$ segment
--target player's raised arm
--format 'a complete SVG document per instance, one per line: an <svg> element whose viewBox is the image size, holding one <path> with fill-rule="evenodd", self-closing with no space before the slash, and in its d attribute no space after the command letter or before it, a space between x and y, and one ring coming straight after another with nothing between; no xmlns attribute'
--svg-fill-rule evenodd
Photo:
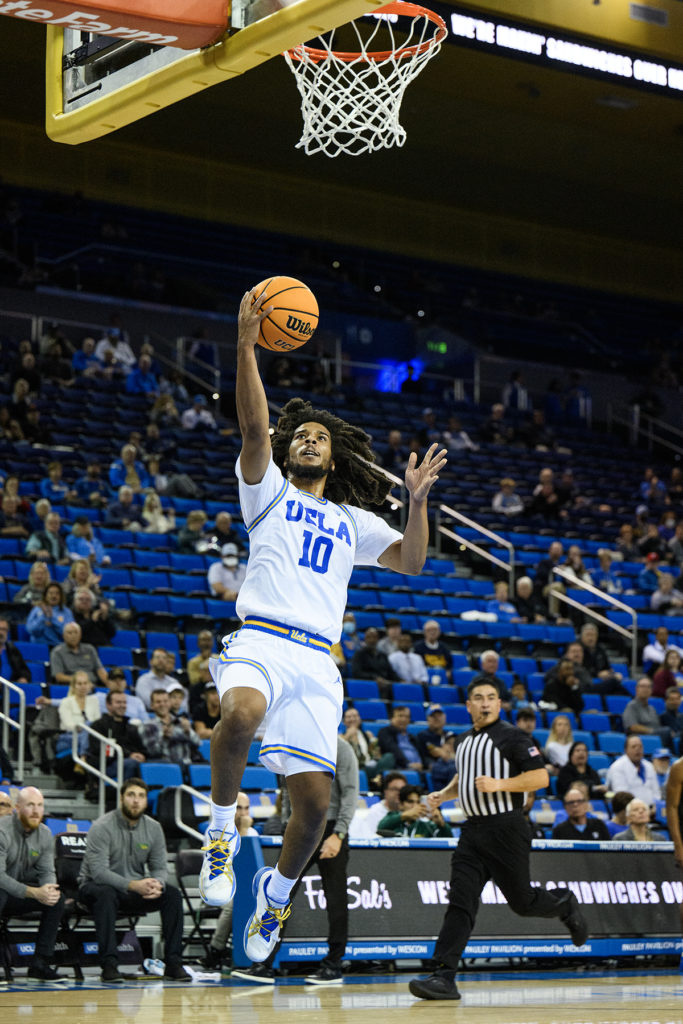
<svg viewBox="0 0 683 1024"><path fill-rule="evenodd" d="M253 303L254 290L243 295L238 316L238 340L236 386L236 401L238 421L242 437L240 463L244 481L248 484L258 483L264 476L270 456L269 412L264 388L259 373L254 350L257 342L261 321L273 306L264 306L265 292Z"/></svg>
<svg viewBox="0 0 683 1024"><path fill-rule="evenodd" d="M437 450L437 444L432 444L418 467L414 451L410 456L405 476L406 487L410 495L408 519L402 540L390 546L379 559L379 563L383 566L399 572L414 575L420 573L426 558L429 535L427 512L427 496L439 473L446 463L446 449Z"/></svg>

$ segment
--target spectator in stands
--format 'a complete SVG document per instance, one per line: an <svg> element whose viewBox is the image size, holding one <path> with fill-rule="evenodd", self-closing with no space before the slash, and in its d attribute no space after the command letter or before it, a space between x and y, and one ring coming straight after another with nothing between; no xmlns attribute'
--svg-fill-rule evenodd
<svg viewBox="0 0 683 1024"><path fill-rule="evenodd" d="M31 502L19 493L21 482L19 476L14 473L10 473L6 477L2 486L2 492L3 496L12 496L17 500L17 511L28 518L31 514Z"/></svg>
<svg viewBox="0 0 683 1024"><path fill-rule="evenodd" d="M395 761L393 754L382 754L377 738L370 731L363 728L362 720L357 708L347 708L343 715L344 738L352 748L360 769L364 770L373 789L379 789L384 772L393 768Z"/></svg>
<svg viewBox="0 0 683 1024"><path fill-rule="evenodd" d="M101 376L103 369L103 365L99 358L95 355L95 340L91 337L85 337L82 342L80 349L75 352L72 358L72 370L77 375L82 375L88 377Z"/></svg>
<svg viewBox="0 0 683 1024"><path fill-rule="evenodd" d="M65 605L62 588L57 582L51 582L46 586L42 601L33 607L26 622L26 628L31 640L35 642L45 643L52 647L61 643L64 626L74 622L71 610Z"/></svg>
<svg viewBox="0 0 683 1024"><path fill-rule="evenodd" d="M36 365L36 359L32 351L25 351L19 358L10 374L10 384L13 388L18 379L24 379L29 387L29 391L34 394L38 394L41 389L41 374Z"/></svg>
<svg viewBox="0 0 683 1024"><path fill-rule="evenodd" d="M44 378L51 381L58 382L63 386L67 386L73 382L74 377L71 365L69 360L64 358L64 354L62 346L59 341L54 341L40 360L40 370Z"/></svg>
<svg viewBox="0 0 683 1024"><path fill-rule="evenodd" d="M676 524L673 537L667 543L669 554L672 564L680 570L683 566L683 519Z"/></svg>
<svg viewBox="0 0 683 1024"><path fill-rule="evenodd" d="M505 410L502 403L495 403L491 408L491 413L488 419L481 424L479 431L481 439L486 443L496 445L500 445L510 443L514 438L514 432L512 427L505 422Z"/></svg>
<svg viewBox="0 0 683 1024"><path fill-rule="evenodd" d="M119 493L120 502L120 488L124 485L128 486L134 494L139 494L151 484L149 474L142 461L136 459L136 448L131 444L126 444L121 448L119 458L113 461L109 470L109 482L112 494Z"/></svg>
<svg viewBox="0 0 683 1024"><path fill-rule="evenodd" d="M604 683L621 685L623 678L622 674L613 670L610 665L607 653L603 645L598 642L599 633L597 627L592 623L586 623L581 627L580 638L584 653L584 665L593 678L598 678ZM603 692L609 692L603 689Z"/></svg>
<svg viewBox="0 0 683 1024"><path fill-rule="evenodd" d="M354 653L361 647L361 641L357 629L354 612L346 610L343 617L341 639L331 647L330 655L343 676L348 675Z"/></svg>
<svg viewBox="0 0 683 1024"><path fill-rule="evenodd" d="M144 525L142 514L142 508L132 490L128 485L122 485L118 491L118 500L108 506L105 519L107 526L135 531L140 530Z"/></svg>
<svg viewBox="0 0 683 1024"><path fill-rule="evenodd" d="M44 498L40 498L35 503L32 510L31 520L34 531L44 529L45 520L52 510L51 504L49 500Z"/></svg>
<svg viewBox="0 0 683 1024"><path fill-rule="evenodd" d="M669 749L665 747L660 747L653 752L652 759L652 763L656 773L658 783L660 787L660 794L662 799L666 800L666 791L671 765L671 753Z"/></svg>
<svg viewBox="0 0 683 1024"><path fill-rule="evenodd" d="M510 686L510 712L513 713L522 708L531 707L535 709L536 705L529 699L529 695L525 684L522 680L517 680Z"/></svg>
<svg viewBox="0 0 683 1024"><path fill-rule="evenodd" d="M619 533L616 543L617 553L620 554L623 561L630 562L640 560L642 556L635 539L633 526L629 523L625 523L620 526Z"/></svg>
<svg viewBox="0 0 683 1024"><path fill-rule="evenodd" d="M672 739L673 749L680 754L683 753L681 738L683 734L683 715L680 711L682 696L681 691L677 685L672 685L665 692L665 710L659 716L660 725L668 730Z"/></svg>
<svg viewBox="0 0 683 1024"><path fill-rule="evenodd" d="M399 636L398 650L388 656L389 663L401 681L408 683L418 683L425 684L428 680L428 674L426 666L422 658L413 651L412 639L410 633L404 632Z"/></svg>
<svg viewBox="0 0 683 1024"><path fill-rule="evenodd" d="M171 685L177 683L177 679L168 673L168 653L164 648L158 647L153 650L149 661L150 669L138 677L135 689L136 694L143 702L147 710L151 709L151 697L154 691L161 690L166 692Z"/></svg>
<svg viewBox="0 0 683 1024"><path fill-rule="evenodd" d="M590 572L586 568L583 562L581 550L578 545L571 545L568 550L567 556L563 567L565 572L570 576L572 581L583 582L590 584L593 582Z"/></svg>
<svg viewBox="0 0 683 1024"><path fill-rule="evenodd" d="M654 768L651 763L645 760L642 741L638 735L629 735L625 741L624 754L615 760L608 769L606 780L608 791L630 791L634 797L644 800L647 805L653 808L660 798L659 787Z"/></svg>
<svg viewBox="0 0 683 1024"><path fill-rule="evenodd" d="M57 755L61 751L70 753L72 748L72 734L75 730L79 732L78 741L78 752L82 755L88 749L88 734L80 729L84 725L89 725L100 718L100 708L97 696L92 692L93 688L89 673L84 670L77 670L72 674L69 685L69 690L67 696L59 702L58 710L60 727L62 733L57 740Z"/></svg>
<svg viewBox="0 0 683 1024"><path fill-rule="evenodd" d="M673 506L679 508L683 506L683 470L679 467L675 466L671 470L667 487L667 493L671 501Z"/></svg>
<svg viewBox="0 0 683 1024"><path fill-rule="evenodd" d="M140 698L129 692L126 674L123 668L116 666L110 668L107 683L107 693L122 693L126 699L126 714L130 721L135 725L148 720L149 716L148 712ZM106 714L106 693L99 689L97 693L101 714Z"/></svg>
<svg viewBox="0 0 683 1024"><path fill-rule="evenodd" d="M574 741L570 720L564 715L560 714L555 716L552 721L547 741L545 745L545 753L554 767L560 769L567 763L571 747Z"/></svg>
<svg viewBox="0 0 683 1024"><path fill-rule="evenodd" d="M416 368L409 363L406 368L407 375L400 385L400 392L403 394L409 394L418 395L422 393L423 387L423 383L420 378L415 376L416 372Z"/></svg>
<svg viewBox="0 0 683 1024"><path fill-rule="evenodd" d="M561 767L557 779L557 794L561 799L571 789L576 781L583 781L587 785L590 798L602 798L607 790L598 773L588 762L588 749L585 742L577 739L570 748L567 762Z"/></svg>
<svg viewBox="0 0 683 1024"><path fill-rule="evenodd" d="M669 508L662 514L658 528L659 535L666 541L668 549L670 541L674 539L676 526L676 517L673 509Z"/></svg>
<svg viewBox="0 0 683 1024"><path fill-rule="evenodd" d="M97 647L110 645L117 631L115 622L113 620L109 601L105 599L96 599L89 587L78 587L74 593L72 609L76 623L80 626L84 643Z"/></svg>
<svg viewBox="0 0 683 1024"><path fill-rule="evenodd" d="M27 518L19 511L17 498L9 494L3 494L0 509L0 537L24 539L29 537L30 533L29 524Z"/></svg>
<svg viewBox="0 0 683 1024"><path fill-rule="evenodd" d="M547 522L554 521L566 517L567 513L562 507L560 500L553 483L547 482L541 485L541 490L533 496L527 507L527 514L531 516L536 516L541 518Z"/></svg>
<svg viewBox="0 0 683 1024"><path fill-rule="evenodd" d="M496 674L500 663L500 657L496 651L491 648L482 652L479 659L480 671L471 681L471 683L481 684L490 683L497 688L500 694L504 709L509 711L509 706L510 696L504 683Z"/></svg>
<svg viewBox="0 0 683 1024"><path fill-rule="evenodd" d="M403 439L401 431L397 429L391 429L388 434L386 448L380 460L383 467L388 470L398 475L403 474L407 465L409 456L409 450L403 443Z"/></svg>
<svg viewBox="0 0 683 1024"><path fill-rule="evenodd" d="M389 812L378 824L378 831L385 834L415 838L452 838L452 830L445 820L439 808L429 809L427 804L423 802L420 787L407 784L399 792L399 807L397 811Z"/></svg>
<svg viewBox="0 0 683 1024"><path fill-rule="evenodd" d="M425 767L431 770L434 763L440 761L444 753L443 747L446 737L446 714L441 704L433 703L428 706L426 716L427 728L416 735L416 745L420 754L421 760Z"/></svg>
<svg viewBox="0 0 683 1024"><path fill-rule="evenodd" d="M139 765L147 759L138 729L131 722L128 706L128 698L126 693L110 689L104 698L106 708L105 713L89 724L95 731L119 745L123 751L123 778L127 779L137 775L139 771ZM88 751L88 760L93 767L99 768L100 760L100 742L89 736ZM106 774L115 779L117 771L117 758L113 752L106 757ZM86 796L97 795L97 784L91 784L86 790Z"/></svg>
<svg viewBox="0 0 683 1024"><path fill-rule="evenodd" d="M47 826L43 824L44 804L42 793L35 786L21 789L17 798L15 812L3 816L0 823L0 915L39 914L40 918L35 944L35 950L28 972L28 981L51 982L63 980L56 970L50 966L61 919L65 910L65 901L57 883L55 867L54 838Z"/></svg>
<svg viewBox="0 0 683 1024"><path fill-rule="evenodd" d="M547 610L542 602L534 592L533 580L528 576L522 576L517 579L515 587L516 595L513 602L515 610L515 620L524 623L543 623L547 621Z"/></svg>
<svg viewBox="0 0 683 1024"><path fill-rule="evenodd" d="M0 818L13 814L14 810L11 797L1 789L0 791ZM11 765L3 749L0 771L3 779L11 782L12 772L7 770L8 766L11 770Z"/></svg>
<svg viewBox="0 0 683 1024"><path fill-rule="evenodd" d="M614 838L615 834L624 830L626 826L626 808L633 798L633 794L625 791L621 791L614 794L611 801L612 817L605 823L612 839Z"/></svg>
<svg viewBox="0 0 683 1024"><path fill-rule="evenodd" d="M203 709L196 717L193 722L193 726L196 733L200 740L211 739L214 728L219 722L221 713L220 704L220 698L215 684L211 683L206 683L204 690L204 705Z"/></svg>
<svg viewBox="0 0 683 1024"><path fill-rule="evenodd" d="M437 620L431 619L425 621L422 628L423 640L416 642L415 651L422 658L428 669L443 669L447 672L448 682L452 682L452 671L453 659L452 652L441 640L441 627Z"/></svg>
<svg viewBox="0 0 683 1024"><path fill-rule="evenodd" d="M30 406L29 395L30 397L30 388L28 383L25 379L21 378L15 382L10 399L6 406L8 413L10 423L15 420L21 427L26 422L28 410Z"/></svg>
<svg viewBox="0 0 683 1024"><path fill-rule="evenodd" d="M0 618L0 677L11 682L23 684L31 681L31 672L21 652L9 638L9 621L5 618Z"/></svg>
<svg viewBox="0 0 683 1024"><path fill-rule="evenodd" d="M119 809L106 813L94 822L88 834L85 856L79 877L79 900L85 903L94 917L99 959L102 967L101 980L106 983L121 983L127 979L118 970L118 953L115 924L117 915L124 913L139 915L151 912L160 914L165 951L164 978L174 981L191 981L190 976L182 966L183 907L179 890L168 884L168 858L163 831L159 823L144 813L147 807L147 785L135 777L125 780L121 788Z"/></svg>
<svg viewBox="0 0 683 1024"><path fill-rule="evenodd" d="M650 702L652 694L652 682L648 676L642 676L636 683L635 697L627 703L622 714L623 731L628 735L658 735L665 746L670 742L670 736L667 730L661 726L657 712Z"/></svg>
<svg viewBox="0 0 683 1024"><path fill-rule="evenodd" d="M202 707L204 686L212 681L209 668L209 660L214 654L214 636L211 630L203 629L197 635L198 653L188 660L186 668L190 687L188 700L189 702L190 716L194 719Z"/></svg>
<svg viewBox="0 0 683 1024"><path fill-rule="evenodd" d="M501 398L504 409L516 412L527 412L531 407L528 392L523 379L523 374L519 371L514 371L511 375L509 381L503 388Z"/></svg>
<svg viewBox="0 0 683 1024"><path fill-rule="evenodd" d="M439 442L441 434L437 422L436 414L432 408L428 407L422 411L422 427L416 433L419 443L422 448L427 448L430 444Z"/></svg>
<svg viewBox="0 0 683 1024"><path fill-rule="evenodd" d="M179 553L190 554L201 553L210 546L209 536L204 532L208 517L202 509L194 509L188 514L185 527L179 530L177 537L177 545Z"/></svg>
<svg viewBox="0 0 683 1024"><path fill-rule="evenodd" d="M245 550L245 546L241 536L233 525L232 515L227 511L221 511L216 516L213 530L212 543L219 551L224 544L234 544L238 549L240 554Z"/></svg>
<svg viewBox="0 0 683 1024"><path fill-rule="evenodd" d="M49 463L47 469L49 475L40 482L39 489L41 496L46 498L55 504L62 504L72 499L77 497L76 492L62 479L63 469L61 462L54 460Z"/></svg>
<svg viewBox="0 0 683 1024"><path fill-rule="evenodd" d="M192 762L197 754L200 740L187 717L174 719L171 713L169 696L166 689L154 689L151 695L151 714L149 720L140 726L141 738L149 759L153 761L173 762L184 766Z"/></svg>
<svg viewBox="0 0 683 1024"><path fill-rule="evenodd" d="M552 839L585 841L590 840L609 841L610 835L606 825L603 821L588 814L588 801L581 789L571 788L565 793L563 802L567 815L567 819L553 827L552 834Z"/></svg>
<svg viewBox="0 0 683 1024"><path fill-rule="evenodd" d="M377 650L379 635L377 629L370 627L364 632L364 642L354 653L351 665L351 676L360 679L374 679L377 683L382 697L386 699L389 695L391 682L400 680L397 673L393 670L386 656Z"/></svg>
<svg viewBox="0 0 683 1024"><path fill-rule="evenodd" d="M638 546L641 558L645 558L649 562L660 561L666 559L668 549L666 541L660 536L656 522L648 522L646 525L646 531L644 537L638 542ZM657 559L649 559L648 555L655 555Z"/></svg>
<svg viewBox="0 0 683 1024"><path fill-rule="evenodd" d="M72 563L68 575L62 584L65 601L68 605L72 606L75 593L79 587L87 587L92 593L95 600L101 597L100 576L93 572L90 562L86 559L79 559Z"/></svg>
<svg viewBox="0 0 683 1024"><path fill-rule="evenodd" d="M25 551L29 557L62 565L68 564L70 560L66 543L60 533L61 525L61 519L58 513L50 512L45 519L44 529L36 531L30 536L27 542Z"/></svg>
<svg viewBox="0 0 683 1024"><path fill-rule="evenodd" d="M174 720L178 720L188 714L188 695L186 690L180 682L174 682L167 690L169 696L170 708ZM174 665L169 663L169 671L173 671Z"/></svg>
<svg viewBox="0 0 683 1024"><path fill-rule="evenodd" d="M384 774L382 782L382 799L373 805L366 811L360 810L355 813L349 827L349 837L355 839L376 838L378 824L390 810L396 811L399 807L399 794L406 782L405 776L399 771L391 771Z"/></svg>
<svg viewBox="0 0 683 1024"><path fill-rule="evenodd" d="M34 605L40 603L43 599L45 588L50 583L51 579L49 570L45 562L38 561L32 564L29 570L28 579L27 583L23 585L13 598L14 603L22 603Z"/></svg>
<svg viewBox="0 0 683 1024"><path fill-rule="evenodd" d="M206 397L202 394L198 394L194 396L192 405L182 413L181 423L183 430L207 429L216 430L216 421L212 413L209 411Z"/></svg>
<svg viewBox="0 0 683 1024"><path fill-rule="evenodd" d="M613 554L609 549L602 548L598 550L599 568L592 571L592 581L594 585L603 591L610 594L620 594L623 590L622 582L613 567Z"/></svg>
<svg viewBox="0 0 683 1024"><path fill-rule="evenodd" d="M655 637L654 641L647 644L643 651L642 658L644 672L651 676L663 662L667 650L672 649L678 650L683 657L683 650L670 642L668 628L664 626L659 626L655 631Z"/></svg>
<svg viewBox="0 0 683 1024"><path fill-rule="evenodd" d="M106 482L102 476L102 466L96 457L89 457L86 466L86 473L78 478L73 486L77 497L73 499L73 503L92 508L101 508L106 505L109 497L109 489Z"/></svg>
<svg viewBox="0 0 683 1024"><path fill-rule="evenodd" d="M517 621L517 614L515 606L509 599L509 584L504 580L499 580L494 585L494 591L495 597L486 603L486 612L495 615L498 622L510 622Z"/></svg>
<svg viewBox="0 0 683 1024"><path fill-rule="evenodd" d="M70 621L63 626L63 642L55 646L51 652L50 659L50 665L53 681L61 685L70 684L76 671L84 671L93 686L98 685L107 686L108 680L107 673L103 666L96 648L90 644L83 643L81 628L75 621Z"/></svg>
<svg viewBox="0 0 683 1024"><path fill-rule="evenodd" d="M666 696L667 690L674 686L676 687L683 686L683 673L681 673L681 656L679 651L672 647L665 655L664 661L654 674L652 681L652 696L657 697L662 697Z"/></svg>
<svg viewBox="0 0 683 1024"><path fill-rule="evenodd" d="M625 810L626 822L628 827L623 831L617 833L612 836L613 841L628 842L663 842L666 838L649 827L650 815L649 807L642 799L634 798L627 806Z"/></svg>
<svg viewBox="0 0 683 1024"><path fill-rule="evenodd" d="M114 366L129 370L136 364L136 357L128 341L127 332L123 331L117 323L109 327L108 333L98 341L95 350L95 355L105 364L109 361L113 362Z"/></svg>
<svg viewBox="0 0 683 1024"><path fill-rule="evenodd" d="M552 541L549 547L547 558L541 560L536 566L534 582L534 590L537 596L547 601L551 612L556 616L558 609L558 602L553 597L553 589L558 588L564 592L564 587L554 575L553 571L560 563L563 553L563 547L560 541Z"/></svg>
<svg viewBox="0 0 683 1024"><path fill-rule="evenodd" d="M594 685L592 677L584 665L584 650L582 644L577 641L573 641L567 647L564 657L570 660L573 664L573 673L579 682L581 693L600 692L604 692L601 687L605 684L598 684ZM625 695L628 691L621 689Z"/></svg>
<svg viewBox="0 0 683 1024"><path fill-rule="evenodd" d="M579 715L585 706L581 692L581 683L575 672L575 664L571 659L564 657L546 674L542 700L542 707L549 706L555 709L570 710Z"/></svg>
<svg viewBox="0 0 683 1024"><path fill-rule="evenodd" d="M221 559L211 564L209 568L207 578L210 591L214 596L227 601L235 602L246 575L246 565L239 562L238 548L233 544L225 544L221 549Z"/></svg>
<svg viewBox="0 0 683 1024"><path fill-rule="evenodd" d="M514 517L520 515L524 510L524 502L520 495L515 491L516 483L511 477L503 477L500 482L500 489L494 496L492 502L492 507L494 511L507 517Z"/></svg>
<svg viewBox="0 0 683 1024"><path fill-rule="evenodd" d="M443 446L452 451L461 451L466 450L475 451L479 451L479 445L474 442L469 435L463 428L459 417L455 416L449 416L447 424L447 429L442 433L440 442Z"/></svg>
<svg viewBox="0 0 683 1024"><path fill-rule="evenodd" d="M111 564L111 557L105 553L104 546L100 540L94 536L92 524L87 518L79 516L74 522L70 533L66 539L67 549L72 560L88 560L92 566L107 566Z"/></svg>
<svg viewBox="0 0 683 1024"><path fill-rule="evenodd" d="M396 767L401 768L422 771L424 767L417 746L408 732L411 716L410 709L403 705L395 705L392 710L389 725L382 727L378 733L378 740L380 748L383 754L393 754Z"/></svg>
<svg viewBox="0 0 683 1024"><path fill-rule="evenodd" d="M180 424L180 415L172 395L168 393L161 393L155 401L150 414L150 420L161 428L177 428Z"/></svg>
<svg viewBox="0 0 683 1024"><path fill-rule="evenodd" d="M378 642L377 649L389 658L395 652L399 650L399 640L402 633L402 625L400 619L395 617L387 617L385 620L385 635Z"/></svg>
<svg viewBox="0 0 683 1024"><path fill-rule="evenodd" d="M129 394L141 394L146 396L151 399L158 397L158 381L156 375L152 372L151 365L151 358L147 355L141 355L136 366L128 373L125 383L125 391Z"/></svg>
<svg viewBox="0 0 683 1024"><path fill-rule="evenodd" d="M638 490L638 494L640 501L644 502L651 509L660 507L665 503L667 493L665 483L658 477L653 467L649 466L644 469L643 479L640 484Z"/></svg>
<svg viewBox="0 0 683 1024"><path fill-rule="evenodd" d="M155 491L151 491L146 494L142 509L142 518L145 524L142 532L161 534L165 534L175 530L175 511L171 507L164 509L158 495Z"/></svg>
<svg viewBox="0 0 683 1024"><path fill-rule="evenodd" d="M540 452L545 452L555 449L557 445L555 431L546 421L545 412L541 409L533 409L531 419L521 424L518 430L518 436L530 449ZM563 504L563 496L558 492L558 496Z"/></svg>
<svg viewBox="0 0 683 1024"><path fill-rule="evenodd" d="M673 576L668 572L661 572L659 575L658 587L650 596L650 606L653 611L663 615L675 613L679 609L683 607L683 593L675 587L675 581Z"/></svg>
<svg viewBox="0 0 683 1024"><path fill-rule="evenodd" d="M25 439L35 445L50 445L53 440L51 431L46 427L41 424L41 410L35 405L30 405L26 414L26 418L23 428Z"/></svg>
<svg viewBox="0 0 683 1024"><path fill-rule="evenodd" d="M160 429L156 423L151 422L146 425L145 436L142 451L143 458L147 461L153 457L160 459L164 456L170 456L173 452L176 446L175 441L169 438L162 438Z"/></svg>

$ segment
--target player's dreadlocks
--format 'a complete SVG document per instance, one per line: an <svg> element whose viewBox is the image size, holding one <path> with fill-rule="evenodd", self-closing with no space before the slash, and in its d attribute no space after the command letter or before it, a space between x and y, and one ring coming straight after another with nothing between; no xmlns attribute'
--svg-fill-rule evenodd
<svg viewBox="0 0 683 1024"><path fill-rule="evenodd" d="M391 489L391 482L377 469L362 460L373 464L375 457L370 446L370 438L365 432L327 411L313 408L310 403L299 398L293 398L285 405L272 438L272 450L274 462L286 474L285 463L294 432L302 423L313 422L320 423L330 433L332 453L335 469L328 475L325 487L325 497L335 503L346 503L358 506L380 505Z"/></svg>

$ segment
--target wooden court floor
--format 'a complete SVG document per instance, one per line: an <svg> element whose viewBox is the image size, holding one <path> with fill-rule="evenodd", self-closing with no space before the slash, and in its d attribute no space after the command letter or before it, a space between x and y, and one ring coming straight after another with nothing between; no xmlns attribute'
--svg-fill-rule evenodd
<svg viewBox="0 0 683 1024"><path fill-rule="evenodd" d="M667 973L600 975L513 973L503 975L465 974L461 982L461 1002L426 1002L412 998L407 988L411 975L346 980L339 987L315 988L292 978L273 987L226 981L212 984L177 985L149 980L124 987L101 986L87 978L83 985L22 988L20 982L0 992L0 1020L5 1024L29 1021L33 1024L181 1024L371 1024L394 1024L398 1021L438 1024L456 1019L459 1024L683 1024L683 975Z"/></svg>

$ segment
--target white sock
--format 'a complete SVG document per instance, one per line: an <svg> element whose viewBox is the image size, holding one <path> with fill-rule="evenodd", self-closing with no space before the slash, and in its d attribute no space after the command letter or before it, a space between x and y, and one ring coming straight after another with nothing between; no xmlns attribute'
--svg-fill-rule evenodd
<svg viewBox="0 0 683 1024"><path fill-rule="evenodd" d="M210 830L221 832L225 831L230 832L234 831L235 816L237 800L229 806L224 806L218 805L211 801L211 819Z"/></svg>
<svg viewBox="0 0 683 1024"><path fill-rule="evenodd" d="M275 903L283 905L288 902L290 893L296 882L296 879L291 879L286 877L281 874L276 866L266 885L266 889L269 901Z"/></svg>

